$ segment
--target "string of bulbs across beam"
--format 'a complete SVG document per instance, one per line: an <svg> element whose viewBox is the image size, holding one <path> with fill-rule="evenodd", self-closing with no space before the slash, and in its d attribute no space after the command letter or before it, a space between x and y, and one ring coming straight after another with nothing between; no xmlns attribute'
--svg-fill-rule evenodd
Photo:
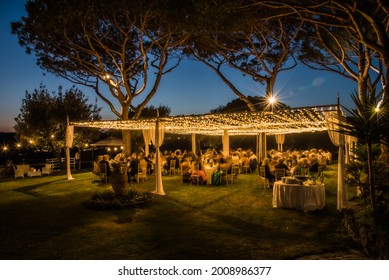
<svg viewBox="0 0 389 280"><path fill-rule="evenodd" d="M282 109L271 112L267 111L257 112L225 113L221 114L183 115L159 118L160 123L164 126L165 133L182 134L224 135L225 131L230 135L255 135L261 133L265 133L269 135L323 131L327 130L325 115L326 112L333 112L337 110L337 105L327 105L308 108L298 108ZM90 127L104 129L132 130L155 129L155 124L158 118L150 118L148 119L126 120L107 120L99 121L69 122L69 125L80 127Z"/></svg>

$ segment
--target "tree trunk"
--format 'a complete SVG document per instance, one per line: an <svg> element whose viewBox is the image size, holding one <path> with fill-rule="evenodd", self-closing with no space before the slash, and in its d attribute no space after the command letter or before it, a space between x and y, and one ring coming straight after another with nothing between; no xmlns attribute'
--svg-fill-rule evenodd
<svg viewBox="0 0 389 280"><path fill-rule="evenodd" d="M377 218L377 208L375 191L374 174L373 169L372 154L372 146L371 141L368 141L367 146L368 167L368 185L370 194L370 198L373 212L374 218L375 222Z"/></svg>
<svg viewBox="0 0 389 280"><path fill-rule="evenodd" d="M130 156L131 154L131 134L130 130L122 130L122 138L124 146L122 151L126 156ZM124 104L120 104L122 105L121 119L124 120L128 120L129 108L129 106Z"/></svg>
<svg viewBox="0 0 389 280"><path fill-rule="evenodd" d="M132 151L131 150L131 134L130 130L122 130L122 136L124 145L123 150L123 152L127 157L131 155Z"/></svg>

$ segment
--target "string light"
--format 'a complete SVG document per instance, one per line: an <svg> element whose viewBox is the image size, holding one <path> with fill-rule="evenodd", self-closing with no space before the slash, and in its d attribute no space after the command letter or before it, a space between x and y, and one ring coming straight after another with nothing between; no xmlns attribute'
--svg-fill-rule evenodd
<svg viewBox="0 0 389 280"><path fill-rule="evenodd" d="M306 109L307 108L299 109L285 109L274 112L249 112L222 114L185 115L160 118L160 122L165 128L165 133L182 134L223 135L226 129L230 135L254 135L264 132L269 135L308 132L323 131L327 130L324 112L335 111L337 107L333 106L324 106ZM151 119L99 121L87 122L70 122L69 125L84 127L92 127L104 129L132 130L153 129L155 128L156 117Z"/></svg>

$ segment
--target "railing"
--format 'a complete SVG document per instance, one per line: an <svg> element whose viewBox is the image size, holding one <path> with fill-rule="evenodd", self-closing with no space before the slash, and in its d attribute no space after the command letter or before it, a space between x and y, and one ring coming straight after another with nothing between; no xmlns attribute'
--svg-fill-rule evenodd
<svg viewBox="0 0 389 280"><path fill-rule="evenodd" d="M46 159L46 163L49 163L53 165L53 171L59 171L61 168L61 163L65 162L66 159L65 158L61 158L60 160L57 158L48 158L50 159ZM75 158L70 158L70 165L71 169L75 170L76 164Z"/></svg>

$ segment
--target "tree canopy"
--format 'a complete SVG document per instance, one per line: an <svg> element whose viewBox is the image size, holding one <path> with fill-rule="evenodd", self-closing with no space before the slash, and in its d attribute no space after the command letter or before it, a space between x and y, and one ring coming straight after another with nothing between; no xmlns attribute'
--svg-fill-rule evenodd
<svg viewBox="0 0 389 280"><path fill-rule="evenodd" d="M58 92L54 91L50 93L44 85L41 85L39 89L36 89L32 92L26 92L25 97L22 102L20 113L15 119L16 122L15 129L17 136L25 145L43 150L54 152L56 156L60 156L61 150L65 145L65 137L67 122L67 118L74 120L84 120L95 121L101 119L100 114L101 109L96 104L89 104L88 99L85 94L75 87L63 91L62 87L58 87ZM98 136L98 131L87 129L80 129L75 132L74 141L74 146L82 146L88 139L92 141Z"/></svg>

